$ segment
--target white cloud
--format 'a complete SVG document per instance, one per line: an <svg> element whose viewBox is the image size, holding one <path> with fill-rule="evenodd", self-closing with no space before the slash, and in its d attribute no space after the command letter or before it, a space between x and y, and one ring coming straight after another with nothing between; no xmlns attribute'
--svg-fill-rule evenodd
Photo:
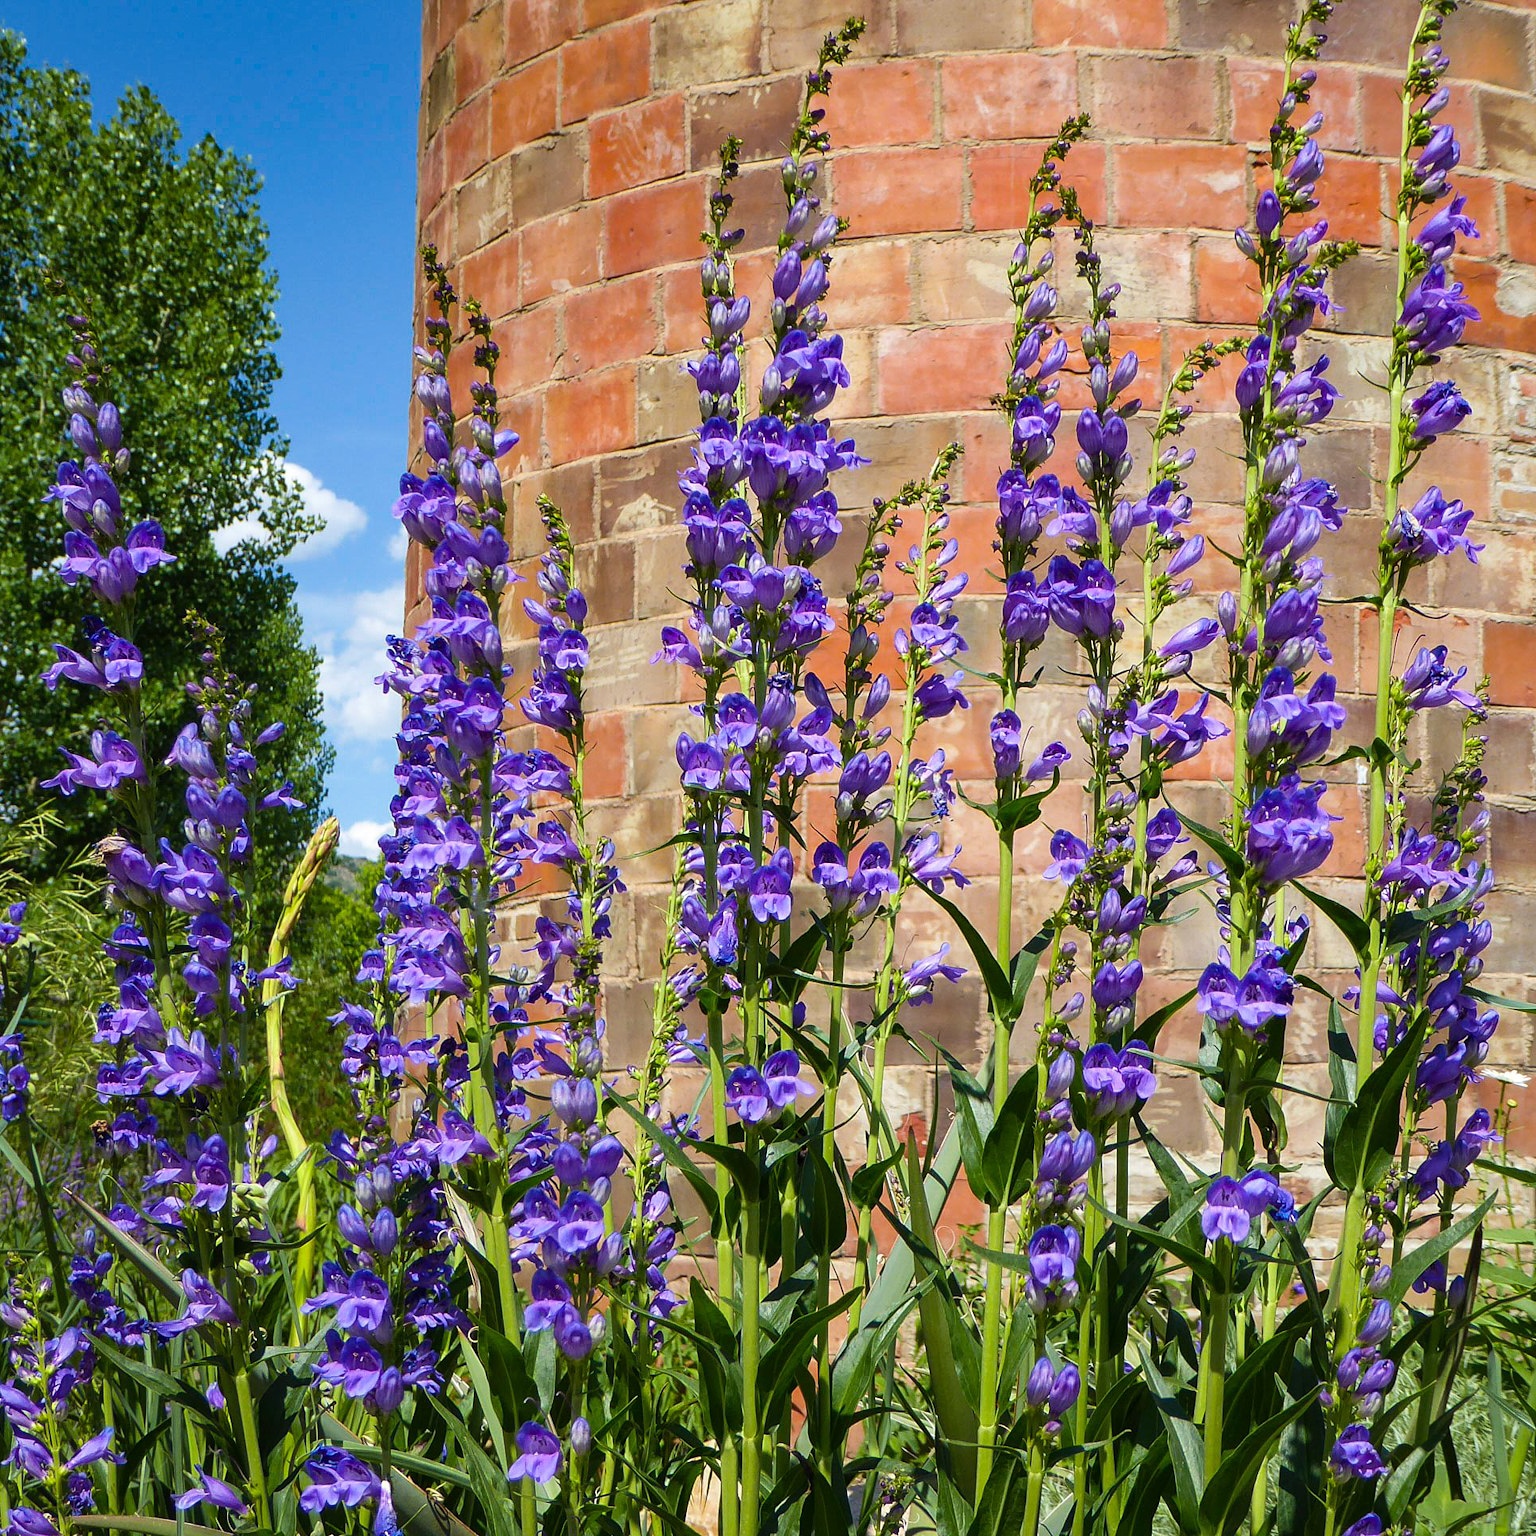
<svg viewBox="0 0 1536 1536"><path fill-rule="evenodd" d="M393 739L400 721L399 696L383 691L374 679L387 668L385 640L403 629L403 595L399 585L381 589L331 595L324 609L316 613L316 594L311 592L305 605L310 637L321 655L320 676L326 726L337 743L358 742L380 747L393 756Z"/></svg>
<svg viewBox="0 0 1536 1536"><path fill-rule="evenodd" d="M299 562L330 553L345 540L363 530L367 524L367 515L361 506L332 490L304 466L288 460L283 467L286 476L301 498L305 514L319 522L316 532L297 546L288 558L292 562ZM214 547L222 554L244 540L264 542L268 534L257 519L249 518L216 530L213 536Z"/></svg>
<svg viewBox="0 0 1536 1536"><path fill-rule="evenodd" d="M378 840L380 836L393 830L390 823L365 820L358 820L342 828L339 840L339 850L342 854L364 858L372 858L378 855Z"/></svg>

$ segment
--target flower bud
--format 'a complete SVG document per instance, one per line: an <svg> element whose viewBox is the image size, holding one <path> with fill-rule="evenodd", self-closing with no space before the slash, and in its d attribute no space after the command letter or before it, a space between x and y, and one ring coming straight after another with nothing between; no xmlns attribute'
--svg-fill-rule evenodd
<svg viewBox="0 0 1536 1536"><path fill-rule="evenodd" d="M592 1442L592 1432L590 1424L585 1417L577 1416L570 1423L569 1440L572 1457L584 1457L590 1450Z"/></svg>

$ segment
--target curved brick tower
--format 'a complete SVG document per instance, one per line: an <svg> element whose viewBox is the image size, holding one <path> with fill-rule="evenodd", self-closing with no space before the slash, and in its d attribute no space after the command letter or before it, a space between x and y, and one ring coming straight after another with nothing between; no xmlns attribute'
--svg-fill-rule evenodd
<svg viewBox="0 0 1536 1536"><path fill-rule="evenodd" d="M746 140L738 209L752 252L771 242L782 207L775 164L818 40L854 0L424 0L419 226L499 324L509 420L519 431L510 537L519 560L543 548L534 497L552 495L574 524L593 615L594 780L633 889L616 920L608 1003L615 1056L643 1048L669 853L634 856L665 842L680 815L672 740L683 719L675 670L650 664L682 562L675 482L697 419L693 386L679 366L702 330L695 265L708 175L727 131ZM1006 451L1003 425L986 404L1005 372L1006 266L1041 139L1079 108L1094 114L1094 137L1068 160L1121 294L1119 340L1140 352L1148 399L1190 341L1251 322L1254 304L1230 230L1245 218L1277 88L1287 0L867 0L868 34L832 91L831 204L852 221L826 308L845 337L853 384L837 403L872 466L844 480L841 495L850 514L924 470L945 441L962 441L955 523L974 577L963 623L983 666L997 613L988 567L993 485ZM1536 8L1530 0L1467 4L1447 29L1465 192L1484 239L1456 268L1485 317L1454 369L1477 412L1469 430L1429 454L1432 476L1481 512L1482 564L1442 563L1397 642L1444 637L1473 672L1494 675L1491 741L1497 991L1529 996L1536 967L1536 817L1531 816L1536 713ZM1417 7L1408 0L1345 0L1314 98L1327 114L1325 213L1367 249L1342 275L1329 344L1343 398L1311 459L1355 509L1371 507L1387 455L1384 400L1361 380L1380 376L1392 297L1391 258L1382 255L1400 119L1396 85ZM1231 530L1241 492L1226 380L1209 380L1190 430L1199 527ZM1148 1006L1182 989L1211 955L1209 928L1188 922L1151 940ZM1342 691L1374 686L1376 635L1371 617L1340 606L1329 623ZM1207 1125L1196 1081L1169 1073L1152 1107L1168 1135L1197 1150ZM1379 525L1366 510L1331 552L1336 596L1371 586ZM965 895L984 929L996 897L987 824L966 812L952 826L976 883ZM981 1010L965 985L913 1023L974 1058ZM962 775L984 773L987 699L938 732ZM1057 894L1036 877L1044 838L1022 840L1017 935L1031 931ZM1360 874L1359 788L1351 779L1329 795L1344 820L1328 879ZM1030 699L1039 732L1067 736L1081 696L1056 675ZM1294 1082L1326 1090L1320 1019L1303 1015L1293 1027ZM1519 1069L1533 1060L1529 1025L1511 1013L1497 1036L1495 1063ZM1348 951L1321 923L1313 958L1343 990ZM1300 1153L1320 1135L1320 1105L1294 1100L1291 1139ZM930 1089L916 1064L897 1081L895 1110L920 1112ZM1195 781L1178 788L1205 822L1219 819L1214 787ZM761 303L767 259L742 261L739 288ZM1170 1055L1194 1055L1193 1017L1164 1033ZM1526 1113L1510 1150L1536 1152L1536 1114ZM1051 805L1057 825L1078 815L1069 785ZM940 937L938 914L922 911L914 945ZM1455 750L1449 719L1430 727L1437 755ZM1361 739L1370 708L1354 698L1352 736ZM1214 750L1197 763L1202 776L1224 766Z"/></svg>

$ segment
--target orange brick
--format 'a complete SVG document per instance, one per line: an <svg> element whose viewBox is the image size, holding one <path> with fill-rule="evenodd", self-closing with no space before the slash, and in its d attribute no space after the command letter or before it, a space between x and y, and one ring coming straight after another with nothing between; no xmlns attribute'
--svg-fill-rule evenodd
<svg viewBox="0 0 1536 1536"><path fill-rule="evenodd" d="M519 301L519 261L517 236L507 234L462 259L458 286L462 298L474 297L480 302L489 318L498 319L516 308Z"/></svg>
<svg viewBox="0 0 1536 1536"><path fill-rule="evenodd" d="M555 48L574 35L580 23L580 11L570 0L506 0L505 39L505 61L511 68Z"/></svg>
<svg viewBox="0 0 1536 1536"><path fill-rule="evenodd" d="M838 247L832 267L832 289L826 307L838 326L846 328L869 324L900 324L912 318L912 300L909 247L903 242L856 241Z"/></svg>
<svg viewBox="0 0 1536 1536"><path fill-rule="evenodd" d="M850 67L839 72L828 103L824 123L837 147L932 142L935 128L935 65L929 61L895 60Z"/></svg>
<svg viewBox="0 0 1536 1536"><path fill-rule="evenodd" d="M1455 276L1464 283L1468 298L1478 309L1481 317L1470 337L1480 344L1536 353L1536 316L1530 312L1518 285L1503 285L1499 282L1500 268L1492 262L1462 258L1456 263Z"/></svg>
<svg viewBox="0 0 1536 1536"><path fill-rule="evenodd" d="M600 245L602 218L600 207L588 205L529 224L521 229L521 288L523 304L532 304L549 295L596 281L601 272Z"/></svg>
<svg viewBox="0 0 1536 1536"><path fill-rule="evenodd" d="M595 799L619 798L626 794L628 720L622 712L612 711L603 713L588 721L586 728L586 744L588 749L584 767L583 788L588 797ZM586 550L578 552L578 567L588 554Z"/></svg>
<svg viewBox="0 0 1536 1536"><path fill-rule="evenodd" d="M653 353L656 342L656 321L654 311L655 284L648 273L636 277L609 281L567 296L564 302L564 346L563 374L573 376Z"/></svg>
<svg viewBox="0 0 1536 1536"><path fill-rule="evenodd" d="M636 378L633 366L621 366L552 384L547 393L547 417L551 460L556 464L632 446L635 434Z"/></svg>
<svg viewBox="0 0 1536 1536"><path fill-rule="evenodd" d="M1511 182L1504 184L1506 227L1509 236L1510 254L1520 261L1536 266L1536 191Z"/></svg>
<svg viewBox="0 0 1536 1536"><path fill-rule="evenodd" d="M461 181L485 164L489 156L489 98L481 95L460 107L449 119L443 131L444 149L451 181Z"/></svg>
<svg viewBox="0 0 1536 1536"><path fill-rule="evenodd" d="M705 330L700 282L697 267L691 263L665 272L660 279L660 302L662 318L662 350L669 354L683 353L697 346Z"/></svg>
<svg viewBox="0 0 1536 1536"><path fill-rule="evenodd" d="M944 138L1003 139L1052 136L1063 120L1077 110L1076 62L1072 56L1011 55L948 58L943 63L942 86L944 114Z"/></svg>
<svg viewBox="0 0 1536 1536"><path fill-rule="evenodd" d="M1383 242L1387 200L1381 164L1375 160L1356 156L1330 155L1326 161L1326 171L1319 185L1322 215L1328 219L1330 236L1359 240L1362 244L1379 245Z"/></svg>
<svg viewBox="0 0 1536 1536"><path fill-rule="evenodd" d="M1195 227L1232 228L1246 220L1249 203L1247 188L1247 151L1239 146L1182 144L1124 144L1112 149L1114 220L1120 226L1160 227L1186 222Z"/></svg>
<svg viewBox="0 0 1536 1536"><path fill-rule="evenodd" d="M1528 93L1533 88L1532 61L1533 21L1509 10L1482 3L1463 4L1446 20L1444 43L1452 59L1455 77L1464 80L1473 80Z"/></svg>
<svg viewBox="0 0 1536 1536"><path fill-rule="evenodd" d="M642 98L649 89L650 39L648 18L637 17L572 40L562 47L562 120L567 123L576 122L596 112Z"/></svg>
<svg viewBox="0 0 1536 1536"><path fill-rule="evenodd" d="M1027 216L1030 181L1039 167L1044 141L977 146L969 151L970 215L973 227L979 230L1019 229ZM1074 147L1063 165L1064 178L1076 189L1087 217L1100 224L1107 219L1106 150L1104 144L1090 140Z"/></svg>
<svg viewBox="0 0 1536 1536"><path fill-rule="evenodd" d="M881 332L878 343L879 407L883 414L896 416L954 410L979 410L985 408L997 381L1003 377L1007 366L1008 325L998 323L943 326Z"/></svg>
<svg viewBox="0 0 1536 1536"><path fill-rule="evenodd" d="M494 82L491 99L490 143L492 157L499 157L554 131L557 125L558 81L559 63L557 55L549 54Z"/></svg>
<svg viewBox="0 0 1536 1536"><path fill-rule="evenodd" d="M1096 133L1115 137L1150 138L1161 140L1217 137L1218 125L1216 62L1209 58L1179 58L1107 55L1093 60L1087 101L1094 118Z"/></svg>
<svg viewBox="0 0 1536 1536"><path fill-rule="evenodd" d="M424 213L436 207L446 191L447 168L445 151L444 134L438 134L425 147L420 155L418 177L418 208Z"/></svg>
<svg viewBox="0 0 1536 1536"><path fill-rule="evenodd" d="M925 232L961 228L963 175L962 153L958 147L945 147L862 152L839 157L833 168L836 209L850 220L855 234L865 235Z"/></svg>
<svg viewBox="0 0 1536 1536"><path fill-rule="evenodd" d="M1361 145L1367 151L1396 161L1400 153L1402 125L1401 82L1397 73L1383 74L1364 72L1359 77L1362 128ZM1474 92L1458 87L1452 79L1450 101L1435 121L1452 124L1461 140L1463 165L1476 164L1480 135Z"/></svg>
<svg viewBox="0 0 1536 1536"><path fill-rule="evenodd" d="M686 168L686 126L684 101L681 94L673 94L597 117L589 125L589 194L593 198L678 174Z"/></svg>
<svg viewBox="0 0 1536 1536"><path fill-rule="evenodd" d="M611 196L602 205L607 251L606 268L608 275L622 275L681 261L699 251L699 234L705 218L705 196L702 182L695 177Z"/></svg>
<svg viewBox="0 0 1536 1536"><path fill-rule="evenodd" d="M1250 58L1233 57L1227 60L1232 116L1232 138L1239 142L1266 146L1280 94L1282 76L1279 65ZM1318 79L1311 92L1311 111L1322 111L1325 120L1317 138L1324 148L1356 149L1360 144L1360 128L1356 97L1357 71L1325 63L1318 67Z"/></svg>
<svg viewBox="0 0 1536 1536"><path fill-rule="evenodd" d="M489 5L458 30L453 43L454 56L455 88L460 101L466 100L488 86L500 69L504 50L503 30L504 10L500 5Z"/></svg>
<svg viewBox="0 0 1536 1536"><path fill-rule="evenodd" d="M468 18L470 7L469 0L436 0L433 51L439 54L446 50L456 34Z"/></svg>
<svg viewBox="0 0 1536 1536"><path fill-rule="evenodd" d="M581 0L582 26L587 30L592 30L612 22L625 19L657 9L662 0Z"/></svg>
<svg viewBox="0 0 1536 1536"><path fill-rule="evenodd" d="M1167 42L1167 14L1160 0L1142 0L1118 7L1104 4L1101 0L1035 0L1033 45L1042 48L1061 46L1100 46L1120 48L1157 48Z"/></svg>
<svg viewBox="0 0 1536 1536"><path fill-rule="evenodd" d="M1229 324L1251 323L1257 314L1259 293L1254 266L1242 254L1230 238L1211 237L1198 241L1195 254L1196 318L1201 321Z"/></svg>
<svg viewBox="0 0 1536 1536"><path fill-rule="evenodd" d="M501 361L498 373L498 383L511 392L526 392L545 384L555 375L558 357L556 306L541 303L531 308L521 308L493 329L493 335L501 348Z"/></svg>

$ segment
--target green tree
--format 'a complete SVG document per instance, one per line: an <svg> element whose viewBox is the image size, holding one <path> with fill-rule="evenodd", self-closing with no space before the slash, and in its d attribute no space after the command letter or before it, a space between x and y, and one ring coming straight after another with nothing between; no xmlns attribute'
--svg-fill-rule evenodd
<svg viewBox="0 0 1536 1536"><path fill-rule="evenodd" d="M76 637L88 597L45 577L60 548L61 521L42 500L58 458L67 454L58 395L66 379L67 313L89 312L101 341L134 458L122 487L131 515L159 519L178 563L145 585L139 641L147 659L146 708L167 743L187 711L180 683L193 672L199 648L184 618L195 610L223 632L228 666L259 688L258 717L285 719L289 731L272 759L310 807L319 806L331 755L323 737L317 655L304 643L291 577L279 562L310 529L281 468L286 446L270 408L277 363L276 287L258 203L260 180L251 164L206 138L182 152L178 125L148 89L128 91L109 121L94 123L88 84L75 73L28 66L24 42L0 32L0 668L0 817L15 819L40 801L39 782L58 770L58 748L89 731L93 700L71 687L50 695L38 677L52 659L52 642ZM92 796L61 804L57 856L66 861L100 832ZM267 856L262 888L274 884L314 820L310 812L294 815ZM214 535L254 518L270 537L219 552ZM163 825L176 827L179 808L168 803Z"/></svg>

